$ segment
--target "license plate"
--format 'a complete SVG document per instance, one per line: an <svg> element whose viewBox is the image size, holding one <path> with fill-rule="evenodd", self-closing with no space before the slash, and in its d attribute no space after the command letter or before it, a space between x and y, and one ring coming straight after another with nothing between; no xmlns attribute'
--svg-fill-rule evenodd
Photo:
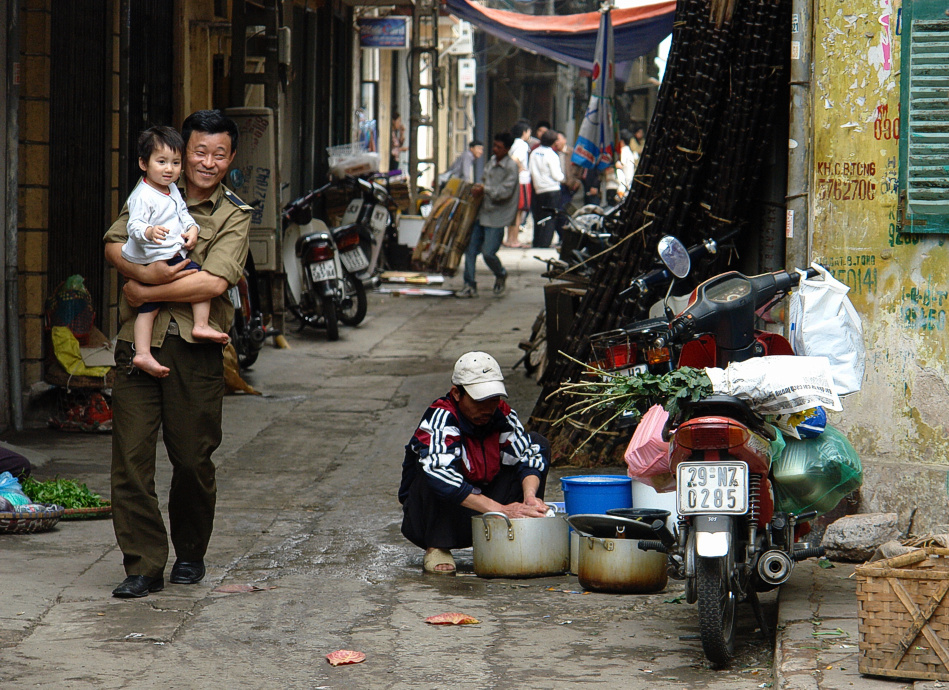
<svg viewBox="0 0 949 690"><path fill-rule="evenodd" d="M340 255L341 260L346 269L352 273L357 273L365 269L369 266L369 262L362 248L358 247L350 251L342 252Z"/></svg>
<svg viewBox="0 0 949 690"><path fill-rule="evenodd" d="M311 279L316 282L319 281L331 280L336 278L336 271L334 262L331 260L310 264L308 267Z"/></svg>
<svg viewBox="0 0 949 690"><path fill-rule="evenodd" d="M748 508L748 468L745 462L684 462L679 464L677 470L677 483L678 513L683 514L745 514Z"/></svg>

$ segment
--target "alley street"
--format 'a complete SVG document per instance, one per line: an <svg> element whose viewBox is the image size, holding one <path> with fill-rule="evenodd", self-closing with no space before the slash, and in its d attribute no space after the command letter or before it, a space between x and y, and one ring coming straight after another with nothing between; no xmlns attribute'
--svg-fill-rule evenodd
<svg viewBox="0 0 949 690"><path fill-rule="evenodd" d="M470 551L460 553L457 577L421 575L421 552L399 535L401 511L396 497L404 446L428 403L447 391L452 363L466 349L487 349L505 366L512 405L526 421L539 391L534 381L508 368L521 356L516 343L526 337L543 300L543 265L533 257L553 251L502 249L501 257L510 272L507 295L492 296L486 268L479 266L482 296L471 300L370 294L369 317L358 329L343 329L340 342L328 343L322 331L289 332L290 350L266 348L247 379L264 396L232 395L225 400L225 440L217 454L219 492L215 530L207 557L208 577L196 586L172 585L142 600L113 600L109 592L125 577L109 520L63 521L50 533L0 537L0 686L7 688L199 688L244 687L301 688L702 688L737 690L765 687L771 682L771 645L754 637L751 607L739 607L739 658L729 671L712 671L706 663L698 640L697 608L685 604L682 586L674 581L659 595L583 594L575 576L520 580L487 580L473 576ZM35 429L3 438L44 459L35 476L76 478L108 496L111 437L68 434ZM423 619L434 614L458 611L481 620L477 626L430 626ZM356 666L330 667L324 655L338 649L362 650L368 660ZM584 472L575 468L554 468L547 499L561 500L559 476ZM211 592L220 584L256 584L263 591L233 594ZM165 502L170 471L162 450L159 456L159 497ZM773 614L774 596L764 601Z"/></svg>

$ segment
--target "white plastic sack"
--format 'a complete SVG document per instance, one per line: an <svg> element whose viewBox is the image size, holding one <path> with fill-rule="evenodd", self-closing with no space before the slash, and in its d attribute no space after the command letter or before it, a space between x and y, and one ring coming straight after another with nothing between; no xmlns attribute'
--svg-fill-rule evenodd
<svg viewBox="0 0 949 690"><path fill-rule="evenodd" d="M729 364L726 369L706 367L705 371L711 381L714 393L733 396L745 400L759 415L788 414L819 406L836 411L842 411L842 406L835 390L834 381L827 358L823 357L779 356L766 356Z"/></svg>
<svg viewBox="0 0 949 690"><path fill-rule="evenodd" d="M860 391L865 370L865 348L860 317L847 296L849 287L832 277L827 270L816 264L811 265L821 274L813 279L806 279L802 276L799 287L789 298L790 343L796 355L826 357L829 361L838 395Z"/></svg>

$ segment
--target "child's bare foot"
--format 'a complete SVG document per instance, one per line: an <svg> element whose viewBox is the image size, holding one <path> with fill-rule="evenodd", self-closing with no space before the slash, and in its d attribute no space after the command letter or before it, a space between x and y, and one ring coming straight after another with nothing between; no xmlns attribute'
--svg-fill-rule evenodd
<svg viewBox="0 0 949 690"><path fill-rule="evenodd" d="M191 330L192 335L195 339L208 340L226 345L229 341L229 335L208 326L203 326L195 325Z"/></svg>
<svg viewBox="0 0 949 690"><path fill-rule="evenodd" d="M132 360L132 364L137 368L157 378L162 378L168 376L170 372L169 368L162 365L149 353L135 354Z"/></svg>

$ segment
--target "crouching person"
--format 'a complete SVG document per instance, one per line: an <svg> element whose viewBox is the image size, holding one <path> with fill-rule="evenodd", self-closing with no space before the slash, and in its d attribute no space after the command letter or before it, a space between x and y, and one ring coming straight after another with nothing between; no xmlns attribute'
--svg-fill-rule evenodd
<svg viewBox="0 0 949 690"><path fill-rule="evenodd" d="M492 356L483 352L467 352L455 364L449 393L431 404L406 448L399 497L403 510L402 535L425 551L423 570L430 573L453 574L456 566L450 550L472 546L471 516L487 512L500 512L511 518L544 517L548 508L543 500L550 455L549 443L539 434L526 432L513 409L503 400L507 395L500 366Z"/></svg>

